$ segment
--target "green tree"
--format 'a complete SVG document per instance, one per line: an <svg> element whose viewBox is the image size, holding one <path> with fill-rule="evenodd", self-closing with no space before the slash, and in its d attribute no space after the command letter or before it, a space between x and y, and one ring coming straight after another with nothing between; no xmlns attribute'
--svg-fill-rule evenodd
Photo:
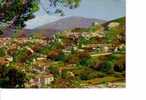
<svg viewBox="0 0 146 100"><path fill-rule="evenodd" d="M33 18L33 12L37 11L38 9L38 0L0 0L0 19L1 25L4 24L2 25L7 24L4 26L9 27L13 25L21 27L22 27L26 26L24 25L24 21L28 21L26 20Z"/></svg>
<svg viewBox="0 0 146 100"><path fill-rule="evenodd" d="M6 55L5 48L4 47L0 47L0 57L2 57Z"/></svg>
<svg viewBox="0 0 146 100"><path fill-rule="evenodd" d="M0 88L24 88L25 87L24 83L25 84L26 81L27 83L27 78L25 73L17 69L12 67L13 66L0 66Z"/></svg>
<svg viewBox="0 0 146 100"><path fill-rule="evenodd" d="M39 3L40 5L42 0L0 0L0 30L4 29L9 28L13 26L15 28L14 26L20 27L21 28L25 26L24 22L28 20L33 18L34 17L33 13L39 10ZM80 1L81 0L47 0L45 1L50 3L49 4L48 6L53 8L56 9L53 13L62 13L63 11L60 7L58 10L58 7L64 6L61 8L66 7L72 9L77 7L78 5L79 7ZM50 9L44 9L48 12L50 12ZM1 31L0 33L2 33ZM2 29L1 28L2 26Z"/></svg>

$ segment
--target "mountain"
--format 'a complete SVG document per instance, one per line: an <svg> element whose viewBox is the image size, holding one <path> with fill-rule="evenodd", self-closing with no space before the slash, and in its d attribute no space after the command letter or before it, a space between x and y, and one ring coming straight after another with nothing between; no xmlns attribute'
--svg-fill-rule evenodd
<svg viewBox="0 0 146 100"><path fill-rule="evenodd" d="M60 32L65 30L69 30L77 28L87 28L91 26L93 22L97 22L101 24L105 23L106 22L105 20L101 20L93 18L88 18L80 17L72 16L74 17L69 17L61 19L57 21L47 24L37 28L33 29L32 32L39 32L43 33L47 35L50 35L55 32Z"/></svg>
<svg viewBox="0 0 146 100"><path fill-rule="evenodd" d="M52 36L53 33L57 32L61 32L65 30L69 30L77 28L87 28L91 26L93 22L97 22L101 24L105 23L107 21L93 18L88 18L73 16L71 17L67 17L56 21L45 25L39 27L34 29L22 29L21 33L20 31L19 34L21 36L27 36L31 34L29 33L40 33L45 35L46 36ZM4 36L11 36L14 30L8 30L7 32L6 30Z"/></svg>
<svg viewBox="0 0 146 100"><path fill-rule="evenodd" d="M68 30L76 28L89 28L87 27L92 26L90 25L94 22L102 23L101 24L105 22L104 20L95 19L80 17L66 17L68 18L61 19L55 22L47 24L48 25L44 25L38 28L35 28L39 30L44 29L55 29L63 31L64 30Z"/></svg>

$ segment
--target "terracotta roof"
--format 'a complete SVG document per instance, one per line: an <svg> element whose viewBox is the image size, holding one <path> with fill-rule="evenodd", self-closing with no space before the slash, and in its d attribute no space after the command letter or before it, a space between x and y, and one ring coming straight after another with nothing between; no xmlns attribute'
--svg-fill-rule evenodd
<svg viewBox="0 0 146 100"><path fill-rule="evenodd" d="M5 65L9 63L10 62L5 59L6 58L0 57L0 58L0 65Z"/></svg>
<svg viewBox="0 0 146 100"><path fill-rule="evenodd" d="M49 78L55 76L53 74L50 74L42 76L45 78Z"/></svg>

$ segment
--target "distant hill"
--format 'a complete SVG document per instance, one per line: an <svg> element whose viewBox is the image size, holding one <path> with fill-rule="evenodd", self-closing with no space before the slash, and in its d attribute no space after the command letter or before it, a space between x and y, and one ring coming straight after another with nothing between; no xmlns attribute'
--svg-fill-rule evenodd
<svg viewBox="0 0 146 100"><path fill-rule="evenodd" d="M51 23L47 24L31 30L32 29L23 29L22 32L19 33L23 35L21 36L25 35L23 36L27 36L31 33L39 33L43 34L47 36L52 36L52 34L56 32L60 32L65 30L69 30L77 28L87 28L91 26L93 22L97 22L101 24L106 23L106 22L107 21L93 18L87 18L81 17L74 16L70 17L67 17ZM6 31L4 35L6 36L10 36L11 34L12 32L13 34L13 30L8 30L10 31Z"/></svg>
<svg viewBox="0 0 146 100"><path fill-rule="evenodd" d="M77 28L87 28L91 26L93 22L97 22L101 24L105 23L106 22L105 20L101 20L93 18L76 17L73 16L74 17L69 17L62 19L59 20L48 24L42 26L34 29L33 28L32 32L39 32L43 33L47 35L50 35L55 32L60 32L65 30L69 30Z"/></svg>
<svg viewBox="0 0 146 100"><path fill-rule="evenodd" d="M87 27L92 26L90 25L94 22L102 23L100 24L107 22L103 20L89 18L79 17L66 17L68 18L61 19L55 22L47 24L48 25L44 25L38 28L36 28L36 30L39 29L37 30L46 29L52 29L63 30L61 31L69 29L70 31L70 29L79 28L89 28Z"/></svg>
<svg viewBox="0 0 146 100"><path fill-rule="evenodd" d="M124 17L126 16L122 17L112 20L108 21L104 23L103 24L104 27L106 27L109 23L114 22L118 22L123 25L125 26L126 24L125 25L126 21L126 17Z"/></svg>

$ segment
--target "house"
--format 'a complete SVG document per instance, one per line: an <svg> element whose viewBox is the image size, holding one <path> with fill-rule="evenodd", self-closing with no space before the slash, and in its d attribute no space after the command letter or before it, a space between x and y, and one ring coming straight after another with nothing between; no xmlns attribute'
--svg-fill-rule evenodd
<svg viewBox="0 0 146 100"><path fill-rule="evenodd" d="M109 29L114 28L116 28L120 26L120 23L116 22L112 22L110 23L109 23L108 27Z"/></svg>
<svg viewBox="0 0 146 100"><path fill-rule="evenodd" d="M53 74L49 74L44 76L43 75L42 80L45 82L42 82L46 85L50 84L53 80L54 82L54 78Z"/></svg>
<svg viewBox="0 0 146 100"><path fill-rule="evenodd" d="M31 87L33 86L42 87L43 85L47 85L51 84L52 81L54 81L54 77L53 74L49 74L51 73L44 75L39 75L35 78L30 80L29 82Z"/></svg>
<svg viewBox="0 0 146 100"><path fill-rule="evenodd" d="M89 45L84 45L83 47L85 50L92 51L96 49L98 45L96 44L87 44Z"/></svg>
<svg viewBox="0 0 146 100"><path fill-rule="evenodd" d="M13 57L8 56L6 59L7 61L12 62L13 61Z"/></svg>
<svg viewBox="0 0 146 100"><path fill-rule="evenodd" d="M41 85L39 81L41 81L37 78L35 79L31 79L28 84L28 87L41 87Z"/></svg>
<svg viewBox="0 0 146 100"><path fill-rule="evenodd" d="M0 57L0 65L5 65L9 63L9 61L2 57Z"/></svg>

